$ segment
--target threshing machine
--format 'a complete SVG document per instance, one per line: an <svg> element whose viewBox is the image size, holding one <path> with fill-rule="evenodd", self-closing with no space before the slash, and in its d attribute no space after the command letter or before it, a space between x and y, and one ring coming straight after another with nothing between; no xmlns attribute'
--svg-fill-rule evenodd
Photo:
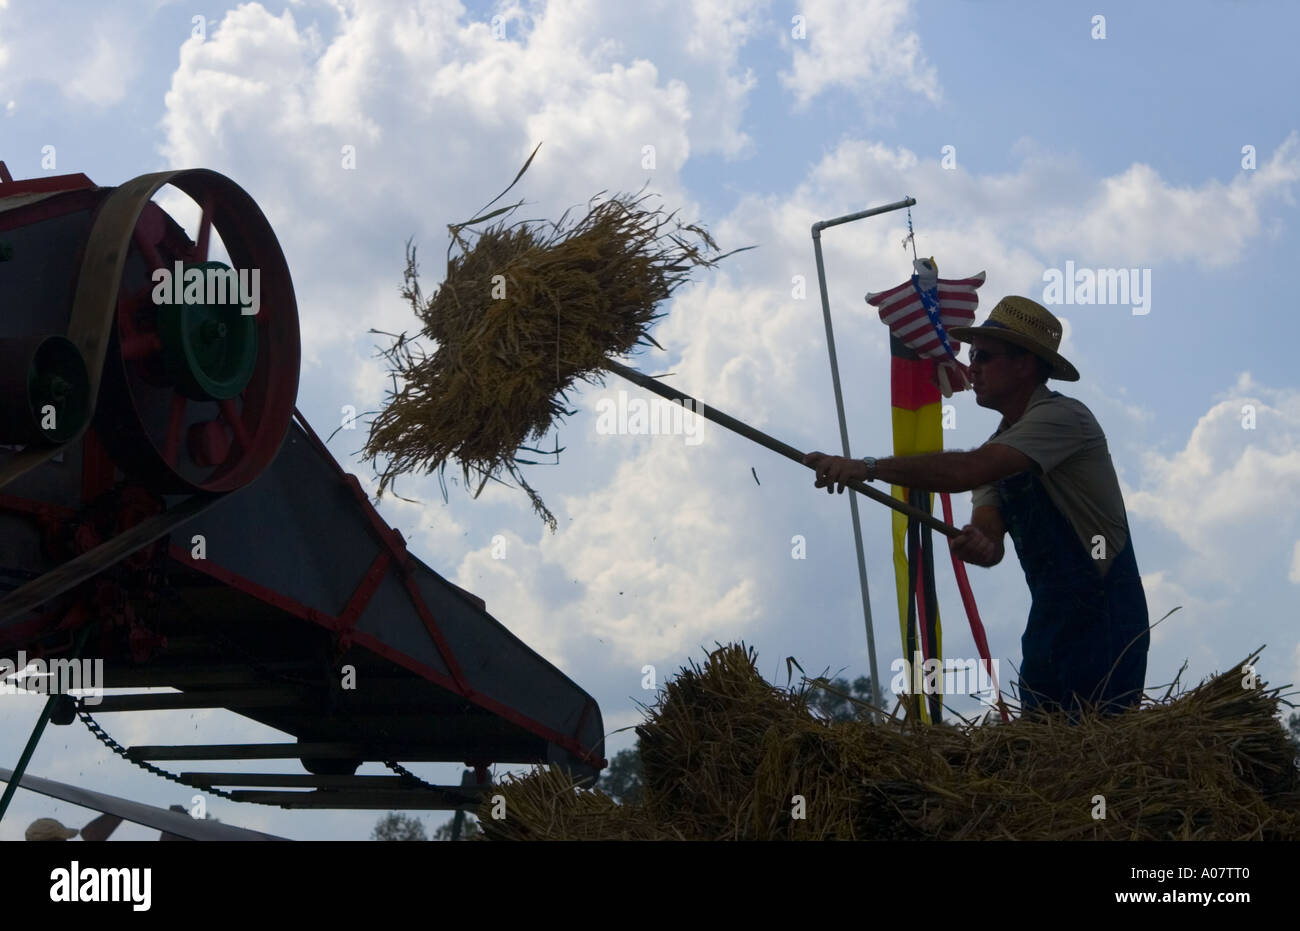
<svg viewBox="0 0 1300 931"><path fill-rule="evenodd" d="M146 174L117 187L99 187L80 173L15 182L0 165L0 657L102 659L107 689L176 689L105 695L97 706L65 695L51 698L27 750L46 721L69 725L79 717L111 749L152 771L223 797L290 807L448 809L474 805L493 764L550 763L587 781L604 766L602 717L593 699L494 620L480 598L452 584L409 552L401 535L379 516L355 477L344 472L295 406L299 371L299 320L289 269L270 224L252 198L228 178L207 169ZM224 708L284 732L292 741L227 745L120 746L95 716L130 711ZM182 761L300 759L303 773L175 771ZM461 785L430 785L401 764L426 761L463 762L476 774ZM194 200L192 234L154 200L167 185ZM387 764L392 775L356 775L368 760ZM256 283L255 309L237 285ZM209 259L218 238L229 261Z"/></svg>

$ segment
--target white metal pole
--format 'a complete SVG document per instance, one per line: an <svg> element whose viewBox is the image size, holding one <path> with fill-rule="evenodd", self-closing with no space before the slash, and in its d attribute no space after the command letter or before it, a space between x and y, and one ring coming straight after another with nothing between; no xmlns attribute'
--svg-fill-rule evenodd
<svg viewBox="0 0 1300 931"><path fill-rule="evenodd" d="M901 201L832 219L815 222L811 229L814 248L833 384L844 457L851 457L850 445L838 368L821 243L821 231L830 227L912 206L917 200L909 197ZM850 507L855 540L861 593L867 637L873 691L878 694L883 690L878 675L878 666L860 521L856 492L850 489ZM875 712L870 717L875 721Z"/></svg>

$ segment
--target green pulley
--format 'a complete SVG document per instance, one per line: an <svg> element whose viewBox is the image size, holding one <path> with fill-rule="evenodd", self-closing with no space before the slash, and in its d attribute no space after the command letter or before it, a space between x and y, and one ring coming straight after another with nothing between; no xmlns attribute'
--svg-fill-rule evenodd
<svg viewBox="0 0 1300 931"><path fill-rule="evenodd" d="M203 300L160 304L158 310L158 330L167 371L183 394L195 400L225 400L235 398L244 390L256 367L258 351L257 315L243 313L233 270L220 261L185 264L182 284L192 281L191 271L200 272L203 282ZM220 290L224 299L213 299ZM216 288L223 278L225 287Z"/></svg>
<svg viewBox="0 0 1300 931"><path fill-rule="evenodd" d="M74 438L85 426L89 413L90 385L86 364L76 345L64 336L46 335L42 336L0 338L0 442L15 445L38 443L61 444Z"/></svg>

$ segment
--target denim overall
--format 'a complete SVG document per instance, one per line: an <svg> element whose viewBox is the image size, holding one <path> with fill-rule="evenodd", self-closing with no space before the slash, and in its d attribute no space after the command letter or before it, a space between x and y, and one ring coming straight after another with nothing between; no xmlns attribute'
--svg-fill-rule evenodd
<svg viewBox="0 0 1300 931"><path fill-rule="evenodd" d="M1039 477L1028 470L997 482L1003 520L1011 535L1031 593L1032 605L1022 644L1023 656L1019 688L1023 713L1066 710L1074 720L1079 705L1094 706L1104 713L1116 713L1139 702L1144 685L1150 636L1147 604L1130 536L1103 580L1090 554L1066 518L1053 503Z"/></svg>

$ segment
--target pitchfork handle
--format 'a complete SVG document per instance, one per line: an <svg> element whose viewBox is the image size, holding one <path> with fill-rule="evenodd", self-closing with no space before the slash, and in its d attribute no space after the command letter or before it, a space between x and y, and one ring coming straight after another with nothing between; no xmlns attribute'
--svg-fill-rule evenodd
<svg viewBox="0 0 1300 931"><path fill-rule="evenodd" d="M805 453L738 420L640 372L616 362L610 361L605 364L613 372L644 388L670 400L690 404L690 409L712 421L802 465ZM902 502L862 482L848 481L843 483L847 487L884 505L918 520L925 525L950 537L959 536L960 530L920 509Z"/></svg>

